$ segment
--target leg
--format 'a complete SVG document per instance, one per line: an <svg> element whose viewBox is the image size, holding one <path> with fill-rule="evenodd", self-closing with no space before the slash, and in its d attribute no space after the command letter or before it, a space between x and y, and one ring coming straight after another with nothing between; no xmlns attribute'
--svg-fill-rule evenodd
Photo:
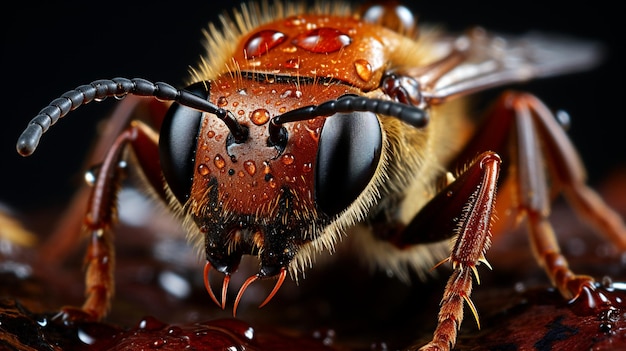
<svg viewBox="0 0 626 351"><path fill-rule="evenodd" d="M606 205L598 195L585 184L585 169L574 147L549 110L536 98L529 94L509 92L503 95L487 117L485 125L479 132L460 157L459 162L480 150L491 149L503 156L505 163L509 165L504 171L512 184L512 194L504 202L507 209L512 209L512 215L517 220L526 219L533 251L537 260L553 283L565 298L570 299L585 291L589 292L594 283L593 277L575 275L569 268L566 258L562 256L554 231L548 220L550 213L550 200L559 193L563 193L576 212L602 233L621 250L626 250L626 226L618 214ZM499 211L501 216L507 211Z"/></svg>
<svg viewBox="0 0 626 351"><path fill-rule="evenodd" d="M98 169L96 178L91 190L87 213L84 218L84 225L91 237L85 258L86 276L86 300L79 311L72 308L64 308L64 318L80 318L101 319L108 311L114 288L114 279L113 275L115 255L114 255L112 227L116 220L115 215L116 211L115 202L124 171L119 165L124 157L125 145L130 144L135 152L139 164L143 167L146 162L158 163L158 144L150 128L140 122L132 122L128 128L120 133L107 153L103 162ZM148 179L157 179L159 175L146 174Z"/></svg>
<svg viewBox="0 0 626 351"><path fill-rule="evenodd" d="M476 266L481 262L487 264L484 254L490 245L490 229L500 167L500 157L492 152L486 152L479 156L466 171L447 187L424 208L408 228L418 224L426 228L433 228L442 223L436 213L445 214L446 222L455 227L451 232L458 236L451 254L444 262L449 261L454 270L447 284L441 301L437 327L432 340L423 350L448 350L452 348L456 341L457 332L463 320L463 306L464 302L468 303L478 323L478 317L476 309L470 299L472 287L472 271L479 282ZM458 216L459 220L453 223L448 218ZM409 239L408 235L398 239Z"/></svg>
<svg viewBox="0 0 626 351"><path fill-rule="evenodd" d="M520 202L520 213L526 216L532 248L539 263L544 269L552 282L566 299L578 298L584 293L584 301L593 301L594 279L588 276L575 274L569 268L566 258L562 255L553 229L548 220L549 212L547 192L542 192L539 201L533 201L527 193L540 186L537 182L538 177L532 175L543 171L542 164L532 163L522 153L543 154L556 192L561 190L577 213L610 239L619 249L626 250L626 227L620 217L600 199L598 195L586 185L584 168L578 158L574 148L562 130L556 123L550 111L536 98L527 94L512 94L510 102L518 117L518 136L533 134L531 130L536 130L536 134L541 140L540 144L536 142L518 149L520 170L518 198ZM525 168L528 172L521 172ZM539 202L543 206L536 206ZM518 141L518 145L524 144Z"/></svg>
<svg viewBox="0 0 626 351"><path fill-rule="evenodd" d="M134 96L127 96L124 100L117 104L110 118L106 120L95 144L89 154L89 158L86 162L86 168L102 162L117 136L126 128L131 120L144 120L157 131L167 110L168 106L161 102ZM67 256L77 247L83 225L84 210L87 206L92 189L84 183L77 191L54 230L48 237L39 250L38 256L41 261L43 268L60 263L59 259Z"/></svg>
<svg viewBox="0 0 626 351"><path fill-rule="evenodd" d="M502 199L505 207L498 206L500 215L504 215L509 208L516 220L526 219L531 243L536 259L565 298L569 299L578 297L583 303L602 303L611 299L594 290L594 281L592 277L575 274L570 270L566 259L561 253L554 231L548 220L550 212L550 200L562 191L576 211L602 232L620 248L626 248L626 227L620 217L603 202L595 192L585 185L585 171L573 146L548 109L535 98L527 94L508 93L503 95L487 117L485 124L457 160L456 164L461 165L483 150L492 150L503 157L508 167L503 169L502 176L508 178L510 194L499 194L498 203ZM389 239L400 247L439 240L453 234L453 224L443 218L462 209L465 204L440 194L433 199L413 220L406 228L392 234ZM471 288L471 278L467 270L456 269L447 285L439 315L439 323L433 339L425 348L447 350L453 346L457 332L452 326L458 326L462 317L462 304L459 297L469 296ZM450 187L461 181L463 175L441 193L447 193ZM466 241L460 233L457 243ZM454 251L449 260L455 265Z"/></svg>
<svg viewBox="0 0 626 351"><path fill-rule="evenodd" d="M586 176L583 164L579 160L575 149L563 131L556 122L551 112L534 96L527 94L521 94L517 96L516 110L528 109L532 110L532 117L544 146L547 164L556 189L561 191L578 214L587 220L590 224L622 250L626 250L626 226L622 218L602 200L596 192L585 184Z"/></svg>

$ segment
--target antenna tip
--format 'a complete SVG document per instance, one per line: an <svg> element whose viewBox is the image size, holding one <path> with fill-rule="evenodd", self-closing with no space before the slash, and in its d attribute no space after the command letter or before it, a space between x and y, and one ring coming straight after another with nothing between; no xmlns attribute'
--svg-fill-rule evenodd
<svg viewBox="0 0 626 351"><path fill-rule="evenodd" d="M38 144L43 133L43 129L40 125L36 124L30 124L24 131L17 141L16 148L18 153L23 156L30 156L35 150Z"/></svg>

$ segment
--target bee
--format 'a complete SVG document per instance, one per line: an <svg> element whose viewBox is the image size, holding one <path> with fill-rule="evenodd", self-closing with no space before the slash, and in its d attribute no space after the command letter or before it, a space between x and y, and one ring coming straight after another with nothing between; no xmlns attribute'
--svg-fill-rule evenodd
<svg viewBox="0 0 626 351"><path fill-rule="evenodd" d="M478 322L478 312L470 297L475 279L479 283L478 265L490 266L486 257L494 234L507 222L524 222L536 260L565 299L597 299L593 277L573 273L561 252L549 219L551 198L562 192L575 210L622 250L626 250L626 227L622 219L586 184L583 163L553 113L537 97L525 92L505 91L476 125L468 112L468 99L482 91L524 81L588 69L599 60L594 44L536 35L509 37L474 28L458 36L418 24L413 14L400 4L390 3L362 5L320 3L310 8L303 3L277 2L245 5L206 30L207 53L193 69L185 88L138 78L118 78L98 80L69 91L54 100L33 118L17 141L17 151L26 157L34 152L44 132L71 111L87 103L113 97L126 100L120 104L132 108L154 98L170 105L165 113L154 112L142 120L132 119L129 109L119 109L108 124L120 126L108 146L105 157L93 168L84 225L91 238L86 256L86 300L78 310L66 308L65 314L100 319L107 314L113 293L115 199L126 170L120 164L133 163L155 197L163 201L182 222L191 243L205 256L204 281L209 297L224 309L230 280L237 271L244 254L258 257L258 272L243 282L233 302L234 315L246 289L260 279L277 280L261 307L276 295L288 275L296 279L313 265L318 255L332 251L345 236L370 263L408 281L410 271L424 277L432 268L449 262L453 270L443 293L437 327L424 350L448 350L454 347L466 304ZM223 274L221 295L214 293L210 279L212 270Z"/></svg>

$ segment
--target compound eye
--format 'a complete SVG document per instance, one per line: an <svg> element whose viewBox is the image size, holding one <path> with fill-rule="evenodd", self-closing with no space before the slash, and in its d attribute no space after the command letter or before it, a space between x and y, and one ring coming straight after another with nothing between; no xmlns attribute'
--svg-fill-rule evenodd
<svg viewBox="0 0 626 351"><path fill-rule="evenodd" d="M201 121L203 113L194 109L173 102L164 119L160 132L159 149L161 166L164 177L169 187L179 202L183 205L190 195L193 178L193 172L195 160L195 154ZM197 82L184 89L206 99L209 97L209 82Z"/></svg>
<svg viewBox="0 0 626 351"><path fill-rule="evenodd" d="M315 180L315 191L316 201L320 210L332 217L338 214L349 206L365 188L375 173L380 157L382 145L382 135L380 124L375 114L371 112L353 112L349 113L339 113L327 118L321 132L317 157Z"/></svg>

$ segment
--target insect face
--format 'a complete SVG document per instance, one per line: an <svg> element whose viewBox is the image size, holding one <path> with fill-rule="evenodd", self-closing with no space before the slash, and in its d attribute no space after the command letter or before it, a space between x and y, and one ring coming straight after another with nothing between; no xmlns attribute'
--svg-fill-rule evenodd
<svg viewBox="0 0 626 351"><path fill-rule="evenodd" d="M273 142L269 127L271 117L295 109L305 97L312 104L332 100L354 90L344 85L300 85L301 90L294 90L293 84L283 83L248 82L244 91L229 75L210 82L195 83L211 92L211 98L217 105L239 116L238 122L246 132L245 140L237 141L224 122L210 117L202 118L202 113L182 106L174 106L165 119L160 145L164 175L177 200L194 223L192 227L204 237L207 259L216 270L228 274L234 274L242 254L259 255L261 262L259 277L273 276L288 268L300 247L318 238L320 234L318 228L322 228L356 199L370 182L378 165L382 146L382 137L379 120L370 112L337 113L329 117L308 118L304 120L285 124L279 130L284 140Z"/></svg>
<svg viewBox="0 0 626 351"><path fill-rule="evenodd" d="M194 83L187 90L199 93L217 106L232 113L247 136L238 141L227 124L186 107L174 105L165 120L160 145L165 178L191 224L188 229L203 237L207 260L214 269L229 275L235 272L243 254L258 255L261 262L259 277L274 276L289 268L301 247L321 238L322 230L361 195L376 173L383 148L383 135L380 121L372 109L377 106L363 98L361 107L335 104L278 126L275 117L306 106L317 106L347 96L355 96L379 87L386 63L384 56L402 37L384 28L353 19L313 15L297 15L271 22L256 28L241 37L229 62L230 70L211 79Z"/></svg>
<svg viewBox="0 0 626 351"><path fill-rule="evenodd" d="M207 85L211 93L211 98L215 103L239 116L238 121L247 132L246 139L238 143L223 122L209 117L201 119L188 132L194 141L185 155L192 154L186 161L195 163L187 165L188 172L180 179L166 177L168 183L173 184L186 180L187 186L183 194L176 195L205 241L207 260L219 271L230 274L236 270L242 254L260 255L261 260L260 276L274 276L287 267L301 244L312 239L311 230L301 230L318 225L329 217L320 213L314 204L315 165L320 134L325 119L321 118L287 124L283 127L287 140L282 145L274 145L269 140L268 125L271 117L280 114L279 110L291 109L298 99L290 95L302 92L291 91L294 85L274 83L271 87L263 83L254 82L242 90L231 77L223 77ZM202 113L179 110L190 110L185 107L174 107L173 118L179 113ZM342 94L345 87L338 92L334 89L327 89L326 93Z"/></svg>

